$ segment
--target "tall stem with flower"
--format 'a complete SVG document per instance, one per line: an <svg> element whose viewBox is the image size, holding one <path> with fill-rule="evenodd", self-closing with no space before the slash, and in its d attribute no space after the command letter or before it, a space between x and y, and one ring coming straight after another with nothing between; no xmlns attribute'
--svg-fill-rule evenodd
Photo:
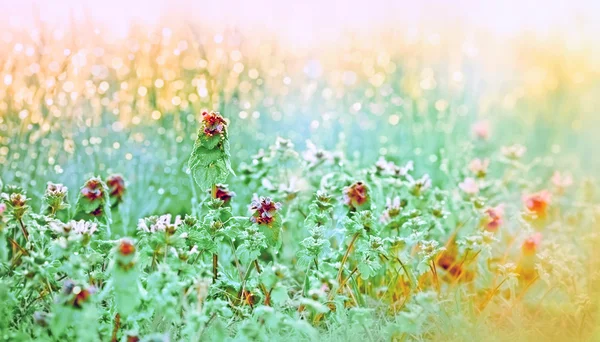
<svg viewBox="0 0 600 342"><path fill-rule="evenodd" d="M202 112L202 123L190 157L188 161L188 165L197 184L204 190L211 189L211 198L216 200L218 191L217 184L225 181L230 173L235 174L231 168L230 159L230 148L226 120L217 112ZM212 257L213 261L213 282L216 282L218 275L218 256L215 252Z"/></svg>

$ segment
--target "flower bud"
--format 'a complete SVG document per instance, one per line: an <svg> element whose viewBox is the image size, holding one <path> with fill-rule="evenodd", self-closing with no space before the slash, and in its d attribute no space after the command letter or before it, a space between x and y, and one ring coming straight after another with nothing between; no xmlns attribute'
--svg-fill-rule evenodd
<svg viewBox="0 0 600 342"><path fill-rule="evenodd" d="M118 174L114 174L107 177L106 182L109 192L109 196L113 205L113 206L121 202L122 202L123 198L126 188L124 179L122 175Z"/></svg>

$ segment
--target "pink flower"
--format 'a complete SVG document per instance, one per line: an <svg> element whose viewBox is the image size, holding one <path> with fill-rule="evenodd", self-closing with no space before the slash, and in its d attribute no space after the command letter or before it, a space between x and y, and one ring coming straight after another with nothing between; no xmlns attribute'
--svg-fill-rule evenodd
<svg viewBox="0 0 600 342"><path fill-rule="evenodd" d="M479 191L479 187L477 183L474 178L468 177L467 176L463 182L459 184L459 188L464 192L469 195L474 195L478 193Z"/></svg>
<svg viewBox="0 0 600 342"><path fill-rule="evenodd" d="M5 203L0 203L0 215L1 215L6 211L7 207Z"/></svg>
<svg viewBox="0 0 600 342"><path fill-rule="evenodd" d="M567 188L571 186L573 183L573 179L571 175L569 174L561 174L561 172L557 171L555 171L551 179L553 185L561 191L563 191Z"/></svg>
<svg viewBox="0 0 600 342"><path fill-rule="evenodd" d="M551 201L551 195L548 191L544 190L537 193L523 196L523 201L528 211L534 213L539 217L545 216L548 207Z"/></svg>
<svg viewBox="0 0 600 342"><path fill-rule="evenodd" d="M472 125L472 132L475 137L482 140L488 140L490 135L489 122L484 120L480 121L479 121Z"/></svg>
<svg viewBox="0 0 600 342"><path fill-rule="evenodd" d="M93 201L100 198L104 196L103 192L101 180L97 178L90 178L85 184L83 188L81 190L81 194L85 197L89 199L91 201Z"/></svg>
<svg viewBox="0 0 600 342"><path fill-rule="evenodd" d="M485 223L485 228L487 231L494 232L503 224L504 210L504 204L497 205L499 206L489 208L484 212L487 216Z"/></svg>
<svg viewBox="0 0 600 342"><path fill-rule="evenodd" d="M254 212L251 218L251 221L258 224L264 224L268 225L272 223L274 219L274 216L278 210L280 210L282 207L281 203L277 202L273 202L269 197L255 197L251 203L250 209L254 211Z"/></svg>
<svg viewBox="0 0 600 342"><path fill-rule="evenodd" d="M486 174L490 163L490 160L486 158L482 160L478 158L471 161L468 167L470 171L478 177L485 177Z"/></svg>
<svg viewBox="0 0 600 342"><path fill-rule="evenodd" d="M537 249L537 248L540 244L542 239L542 233L538 232L532 235L525 240L522 246L522 250L525 255L532 255L536 253Z"/></svg>

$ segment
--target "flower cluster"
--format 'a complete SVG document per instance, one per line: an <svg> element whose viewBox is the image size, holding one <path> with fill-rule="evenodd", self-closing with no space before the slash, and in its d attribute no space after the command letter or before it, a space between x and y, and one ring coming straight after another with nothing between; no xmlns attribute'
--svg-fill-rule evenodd
<svg viewBox="0 0 600 342"><path fill-rule="evenodd" d="M98 230L98 224L94 222L91 222L83 220L76 221L72 220L63 224L62 227L63 232L68 233L72 232L76 234L83 235L91 235Z"/></svg>
<svg viewBox="0 0 600 342"><path fill-rule="evenodd" d="M67 195L68 190L67 187L62 184L55 184L57 183L48 182L45 194L46 197L50 197L63 198Z"/></svg>
<svg viewBox="0 0 600 342"><path fill-rule="evenodd" d="M277 202L273 202L269 197L261 197L259 198L255 197L252 201L250 207L251 210L254 211L251 217L251 221L258 224L269 224L273 222L274 216L278 210L280 210L282 207L281 203Z"/></svg>
<svg viewBox="0 0 600 342"><path fill-rule="evenodd" d="M176 216L174 221L175 222L171 223L172 217L171 213L159 216L152 216L138 220L138 230L148 233L162 232L166 232L171 234L175 232L177 229L183 222L180 216Z"/></svg>
<svg viewBox="0 0 600 342"><path fill-rule="evenodd" d="M211 137L222 134L225 129L227 124L223 117L217 112L210 112L210 113L206 111L202 113L202 117L203 131L206 136Z"/></svg>
<svg viewBox="0 0 600 342"><path fill-rule="evenodd" d="M414 168L414 161L408 161L405 166L400 166L391 161L387 161L384 157L380 157L375 165L377 172L383 175L390 175L396 177L403 177L408 175Z"/></svg>
<svg viewBox="0 0 600 342"><path fill-rule="evenodd" d="M81 195L91 201L94 201L103 197L104 195L103 191L104 191L102 183L99 178L93 177L86 182L84 186L81 190Z"/></svg>

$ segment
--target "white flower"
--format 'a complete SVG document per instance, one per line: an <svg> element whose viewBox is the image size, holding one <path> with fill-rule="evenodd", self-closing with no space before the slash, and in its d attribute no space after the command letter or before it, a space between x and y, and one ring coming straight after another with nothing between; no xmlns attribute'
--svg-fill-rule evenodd
<svg viewBox="0 0 600 342"><path fill-rule="evenodd" d="M414 165L413 161L408 161L405 166L400 166L390 161L385 160L385 158L381 156L375 164L377 168L382 174L389 175L397 177L403 177L408 175L414 169Z"/></svg>
<svg viewBox="0 0 600 342"><path fill-rule="evenodd" d="M176 216L174 222L171 224L172 214L166 214L159 216L152 216L138 221L138 230L140 230L148 233L163 232L167 230L170 226L175 231L183 222L180 216Z"/></svg>
<svg viewBox="0 0 600 342"><path fill-rule="evenodd" d="M57 220L52 220L49 224L50 229L58 233L68 234L70 233L82 235L91 235L97 231L98 227L98 223L81 220L78 221L72 220L66 223L61 222Z"/></svg>

